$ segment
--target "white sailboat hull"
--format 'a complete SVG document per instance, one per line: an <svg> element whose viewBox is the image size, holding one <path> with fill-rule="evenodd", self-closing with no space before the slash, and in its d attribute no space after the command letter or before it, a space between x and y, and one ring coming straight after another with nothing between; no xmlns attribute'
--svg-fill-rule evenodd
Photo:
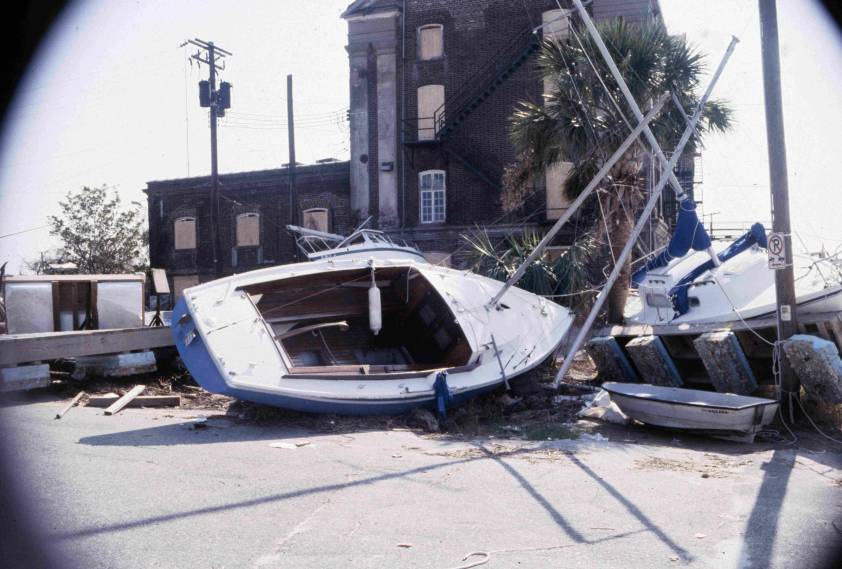
<svg viewBox="0 0 842 569"><path fill-rule="evenodd" d="M306 350L296 350L294 339L278 341L279 325L283 333L301 326L302 321L271 321L268 314L283 316L283 312L257 308L267 300L254 292L269 283L283 284L287 279L301 281L337 278L339 282L349 274L361 274L365 279L339 285L347 293L365 295L371 260L355 255L263 269L210 282L188 289L173 311L173 334L177 348L194 378L209 391L266 404L303 411L362 414L403 412L419 406L433 406L441 393L434 388L439 373L446 371L447 391L456 404L533 369L549 357L567 333L573 318L567 309L515 287L506 294L499 309L486 306L503 283L476 274L418 262L399 255L394 260L374 260L375 275L407 275L400 285L383 286L384 304L394 301L406 302L407 315L387 319L386 326L378 335L370 334L371 352L390 339L389 322L398 327L414 308L407 282L425 281L440 300L440 312L460 330L462 361L427 365L410 360L404 365L385 365L381 362L356 360L341 366L302 364ZM330 293L338 287L325 287L327 294L309 299L311 313L332 311ZM411 352L413 343L428 340L421 335L405 339ZM366 346L348 352L350 358L368 351ZM341 357L336 347L325 346L331 357ZM388 352L394 357L406 351L405 347ZM309 333L298 337L316 343ZM368 331L358 327L355 333L361 336ZM302 302L317 293L304 293ZM343 316L326 317L319 321L339 319Z"/></svg>
<svg viewBox="0 0 842 569"><path fill-rule="evenodd" d="M677 314L665 299L669 289L686 274L709 259L707 252L696 252L675 260L665 267L651 272L635 294L631 295L625 310L626 321L631 324L670 325L735 322L775 315L776 305L774 271L769 269L766 250L755 247L736 256L697 278L687 289L691 308L684 314ZM830 262L806 257L795 257L797 307L799 314L816 314L842 311L842 285L834 275L837 271ZM726 242L714 241L714 250L721 251L727 246ZM661 306L657 306L653 299L660 299Z"/></svg>

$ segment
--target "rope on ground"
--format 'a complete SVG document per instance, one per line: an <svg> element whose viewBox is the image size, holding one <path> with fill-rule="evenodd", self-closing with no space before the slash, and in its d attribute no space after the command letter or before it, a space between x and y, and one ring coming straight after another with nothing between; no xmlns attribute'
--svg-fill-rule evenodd
<svg viewBox="0 0 842 569"><path fill-rule="evenodd" d="M492 554L516 553L523 552L546 551L574 547L574 544L566 544L553 546L526 548L518 548L494 550L485 552L483 551L472 552L463 557L461 561L464 562L473 557L481 556L481 559L453 567L450 569L469 569L483 565L489 562Z"/></svg>

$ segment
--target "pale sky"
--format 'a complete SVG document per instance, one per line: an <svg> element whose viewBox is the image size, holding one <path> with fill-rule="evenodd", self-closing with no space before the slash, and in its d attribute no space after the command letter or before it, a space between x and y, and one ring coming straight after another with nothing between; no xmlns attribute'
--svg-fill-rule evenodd
<svg viewBox="0 0 842 569"><path fill-rule="evenodd" d="M349 0L169 1L86 0L78 2L65 12L21 84L12 110L5 121L0 149L0 236L43 226L67 191L102 183L116 187L125 201L146 201L142 191L147 181L209 174L209 138L207 110L198 106L197 82L208 72L186 63L189 51L178 46L190 37L211 41L233 53L221 77L234 85L232 108L218 131L221 173L273 168L287 162L286 74L294 75L297 160L306 163L329 157L348 159L348 124L341 120L349 101L345 22L338 17ZM794 227L813 248L821 237L831 251L842 244L842 195L835 174L842 120L842 44L833 25L811 0L787 0L778 2L790 189ZM704 213L715 213L714 222L770 220L770 208L757 7L755 0L660 0L665 19L671 33L683 33L709 55L709 67L714 68L733 34L741 40L713 95L731 100L738 124L730 134L709 138L702 162ZM0 262L7 260L13 274L42 251L56 245L44 228L0 239Z"/></svg>

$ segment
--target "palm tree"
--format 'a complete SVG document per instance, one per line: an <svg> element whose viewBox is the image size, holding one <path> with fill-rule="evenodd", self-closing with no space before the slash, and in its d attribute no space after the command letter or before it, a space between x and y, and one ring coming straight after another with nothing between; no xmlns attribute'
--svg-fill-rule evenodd
<svg viewBox="0 0 842 569"><path fill-rule="evenodd" d="M531 191L532 179L559 161L573 162L573 167L562 188L547 188L547 192L562 191L572 200L580 193L607 158L622 142L636 123L634 116L591 38L572 29L570 39L559 42L546 39L537 57L538 70L551 87L542 104L528 101L518 103L510 120L510 134L517 153L516 162L508 168L504 180L506 191L504 206L514 207L520 197ZM644 107L666 91L673 93L687 114L692 114L698 101L699 81L705 70L704 56L681 36L670 36L661 20L654 19L641 24L635 24L620 19L600 24L599 30L636 100ZM628 240L634 223L633 219L645 196L646 180L642 173L648 149L643 143L633 145L615 165L600 188L604 221L598 219L593 229L602 250L616 259ZM686 126L685 118L674 105L668 103L650 127L666 153L674 147ZM708 101L696 133L687 146L688 152L701 145L701 137L708 132L728 130L731 123L731 109L723 101ZM608 298L608 319L613 322L621 322L630 282L631 266L628 261Z"/></svg>

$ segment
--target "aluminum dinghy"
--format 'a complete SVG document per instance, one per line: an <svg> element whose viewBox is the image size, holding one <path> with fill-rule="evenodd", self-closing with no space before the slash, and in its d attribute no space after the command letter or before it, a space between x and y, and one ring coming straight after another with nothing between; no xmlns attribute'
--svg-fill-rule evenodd
<svg viewBox="0 0 842 569"><path fill-rule="evenodd" d="M567 309L526 291L514 289L494 308L488 302L504 284L473 273L429 264L400 245L390 252L381 235L376 244L378 259L363 247L337 255L319 255L319 260L258 270L205 283L185 290L172 315L172 334L183 361L197 382L209 391L269 405L303 411L360 414L404 412L420 406L433 407L445 400L457 404L530 370L550 357L569 329L573 318Z"/></svg>
<svg viewBox="0 0 842 569"><path fill-rule="evenodd" d="M611 398L626 415L643 423L663 427L689 430L747 442L751 441L757 432L772 421L778 408L778 403L770 399L681 388L667 387L644 384L605 382L602 387L609 393Z"/></svg>

